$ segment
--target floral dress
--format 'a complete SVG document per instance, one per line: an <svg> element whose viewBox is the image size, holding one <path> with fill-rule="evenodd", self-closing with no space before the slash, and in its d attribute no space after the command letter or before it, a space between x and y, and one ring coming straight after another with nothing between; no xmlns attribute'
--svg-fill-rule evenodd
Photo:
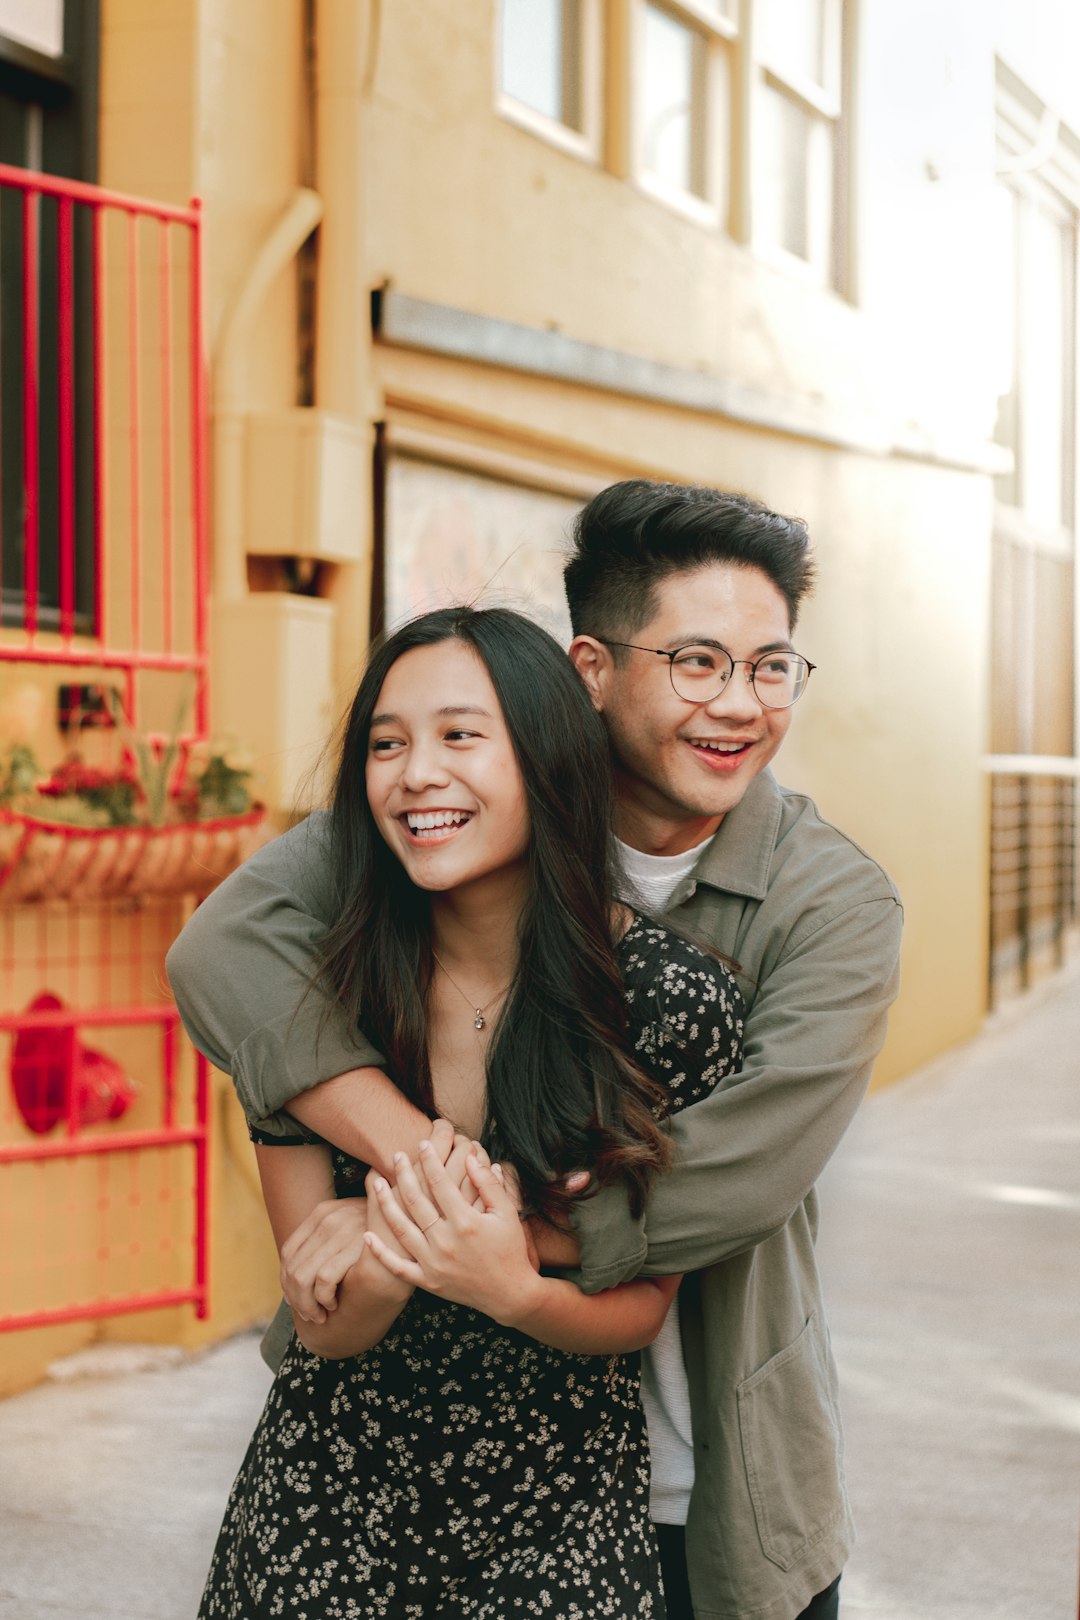
<svg viewBox="0 0 1080 1620"><path fill-rule="evenodd" d="M276 1615L295 1620L490 1620L534 1615L566 1620L665 1616L659 1561L649 1513L649 1455L640 1398L638 1354L585 1355L549 1348L472 1310L417 1290L379 1345L347 1360L326 1360L291 1340L229 1499L200 1610L200 1620L260 1620ZM635 1051L669 1093L672 1112L696 1101L739 1065L742 999L727 969L665 928L635 913L618 949ZM354 1195L364 1167L334 1151L338 1195Z"/></svg>

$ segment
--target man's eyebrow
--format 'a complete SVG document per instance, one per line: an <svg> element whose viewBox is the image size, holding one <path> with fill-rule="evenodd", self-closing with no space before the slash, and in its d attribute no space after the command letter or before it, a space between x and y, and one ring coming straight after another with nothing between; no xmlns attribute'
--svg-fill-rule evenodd
<svg viewBox="0 0 1080 1620"><path fill-rule="evenodd" d="M494 718L490 712L478 705L462 705L460 706L445 706L436 711L438 716L446 718L469 715L475 715L490 719ZM369 726L373 727L382 724L402 724L401 717L395 713L387 712L381 712L372 716Z"/></svg>
<svg viewBox="0 0 1080 1620"><path fill-rule="evenodd" d="M714 638L707 635L696 635L688 634L676 640L671 638L673 644L670 650L676 650L688 646L705 646L723 651L730 657L732 656L728 647ZM756 659L771 652L781 651L794 652L792 641L784 639L761 645L750 655L751 659Z"/></svg>

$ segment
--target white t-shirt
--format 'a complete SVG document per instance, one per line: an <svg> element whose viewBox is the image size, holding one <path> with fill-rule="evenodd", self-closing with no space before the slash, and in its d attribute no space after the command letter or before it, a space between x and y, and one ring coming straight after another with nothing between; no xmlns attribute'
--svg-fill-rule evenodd
<svg viewBox="0 0 1080 1620"><path fill-rule="evenodd" d="M685 1525L694 1475L689 1389L684 1363L677 1295L655 1341L642 1352L642 1400L647 1422L651 1456L650 1512L654 1522ZM690 850L675 856L655 856L637 851L619 841L618 847L629 889L622 897L629 904L639 904L649 911L664 912L681 880L695 867L712 838Z"/></svg>

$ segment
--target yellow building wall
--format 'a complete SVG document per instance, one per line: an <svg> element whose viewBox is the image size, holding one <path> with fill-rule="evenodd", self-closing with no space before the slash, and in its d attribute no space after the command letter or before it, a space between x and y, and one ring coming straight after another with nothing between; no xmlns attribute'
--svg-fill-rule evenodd
<svg viewBox="0 0 1080 1620"><path fill-rule="evenodd" d="M797 644L820 666L777 768L782 780L812 793L827 814L877 856L898 881L908 909L902 991L877 1075L880 1084L976 1032L986 1009L987 800L980 759L985 750L991 479L977 464L992 423L985 322L984 193L964 177L991 160L993 70L988 25L954 7L918 7L920 23L861 10L855 203L857 301L817 287L644 195L631 181L566 153L496 114L492 7L482 0L437 5L405 0L384 12L377 48L367 64L369 165L365 235L369 280L414 296L726 379L772 399L812 406L824 431L859 431L908 446L904 454L869 454L653 403L377 344L370 363L386 417L613 477L643 473L742 489L809 520L821 567L818 593L805 609ZM897 105L896 74L902 70L914 117Z"/></svg>
<svg viewBox="0 0 1080 1620"><path fill-rule="evenodd" d="M338 412L370 440L375 422L408 423L465 446L545 463L598 482L640 473L739 488L807 518L816 540L822 581L800 625L799 646L819 667L780 761L781 778L807 791L893 873L908 903L903 988L878 1076L890 1080L974 1032L985 1012L987 835L984 778L990 480L974 463L991 424L981 267L984 198L962 178L985 163L992 136L992 47L986 23L965 6L861 7L855 177L855 301L815 287L644 195L631 180L561 152L496 113L492 0L318 0L318 97L306 103L302 0L102 0L101 183L173 202L205 200L207 327L211 358L220 360L236 299L261 247L302 184L321 193L315 405ZM367 296L384 281L404 293L723 378L774 400L805 405L841 435L854 422L881 441L879 454L475 364L371 344ZM183 1309L12 1335L0 1348L0 1391L37 1376L50 1359L99 1335L201 1342L269 1311L276 1299L276 1266L237 1109L225 1078L214 1077L212 1315L204 1325ZM308 709L325 723L327 680L344 699L366 640L369 561L322 567L317 603L293 597L247 535L218 524L216 579L251 581L265 654L305 663L303 648L333 639L334 665ZM298 402L299 302L292 260L269 283L251 318L228 381L239 412L287 409ZM216 650L217 725L273 740L291 720L267 709L267 682L231 670L225 640ZM364 498L356 522L361 550L371 545L371 500ZM896 107L900 79L919 118ZM274 811L291 808L283 786Z"/></svg>

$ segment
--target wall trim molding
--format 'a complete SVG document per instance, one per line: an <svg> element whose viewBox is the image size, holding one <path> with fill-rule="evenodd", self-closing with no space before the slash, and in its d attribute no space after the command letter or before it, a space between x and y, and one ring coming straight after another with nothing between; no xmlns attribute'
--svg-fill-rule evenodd
<svg viewBox="0 0 1080 1620"><path fill-rule="evenodd" d="M825 402L802 401L702 372L685 369L566 336L560 332L536 328L421 299L386 286L372 292L372 326L375 339L384 344L513 371L728 420L749 428L873 456L912 459L967 472L993 475L1009 469L1010 456L997 445L976 441L948 442L936 435Z"/></svg>

